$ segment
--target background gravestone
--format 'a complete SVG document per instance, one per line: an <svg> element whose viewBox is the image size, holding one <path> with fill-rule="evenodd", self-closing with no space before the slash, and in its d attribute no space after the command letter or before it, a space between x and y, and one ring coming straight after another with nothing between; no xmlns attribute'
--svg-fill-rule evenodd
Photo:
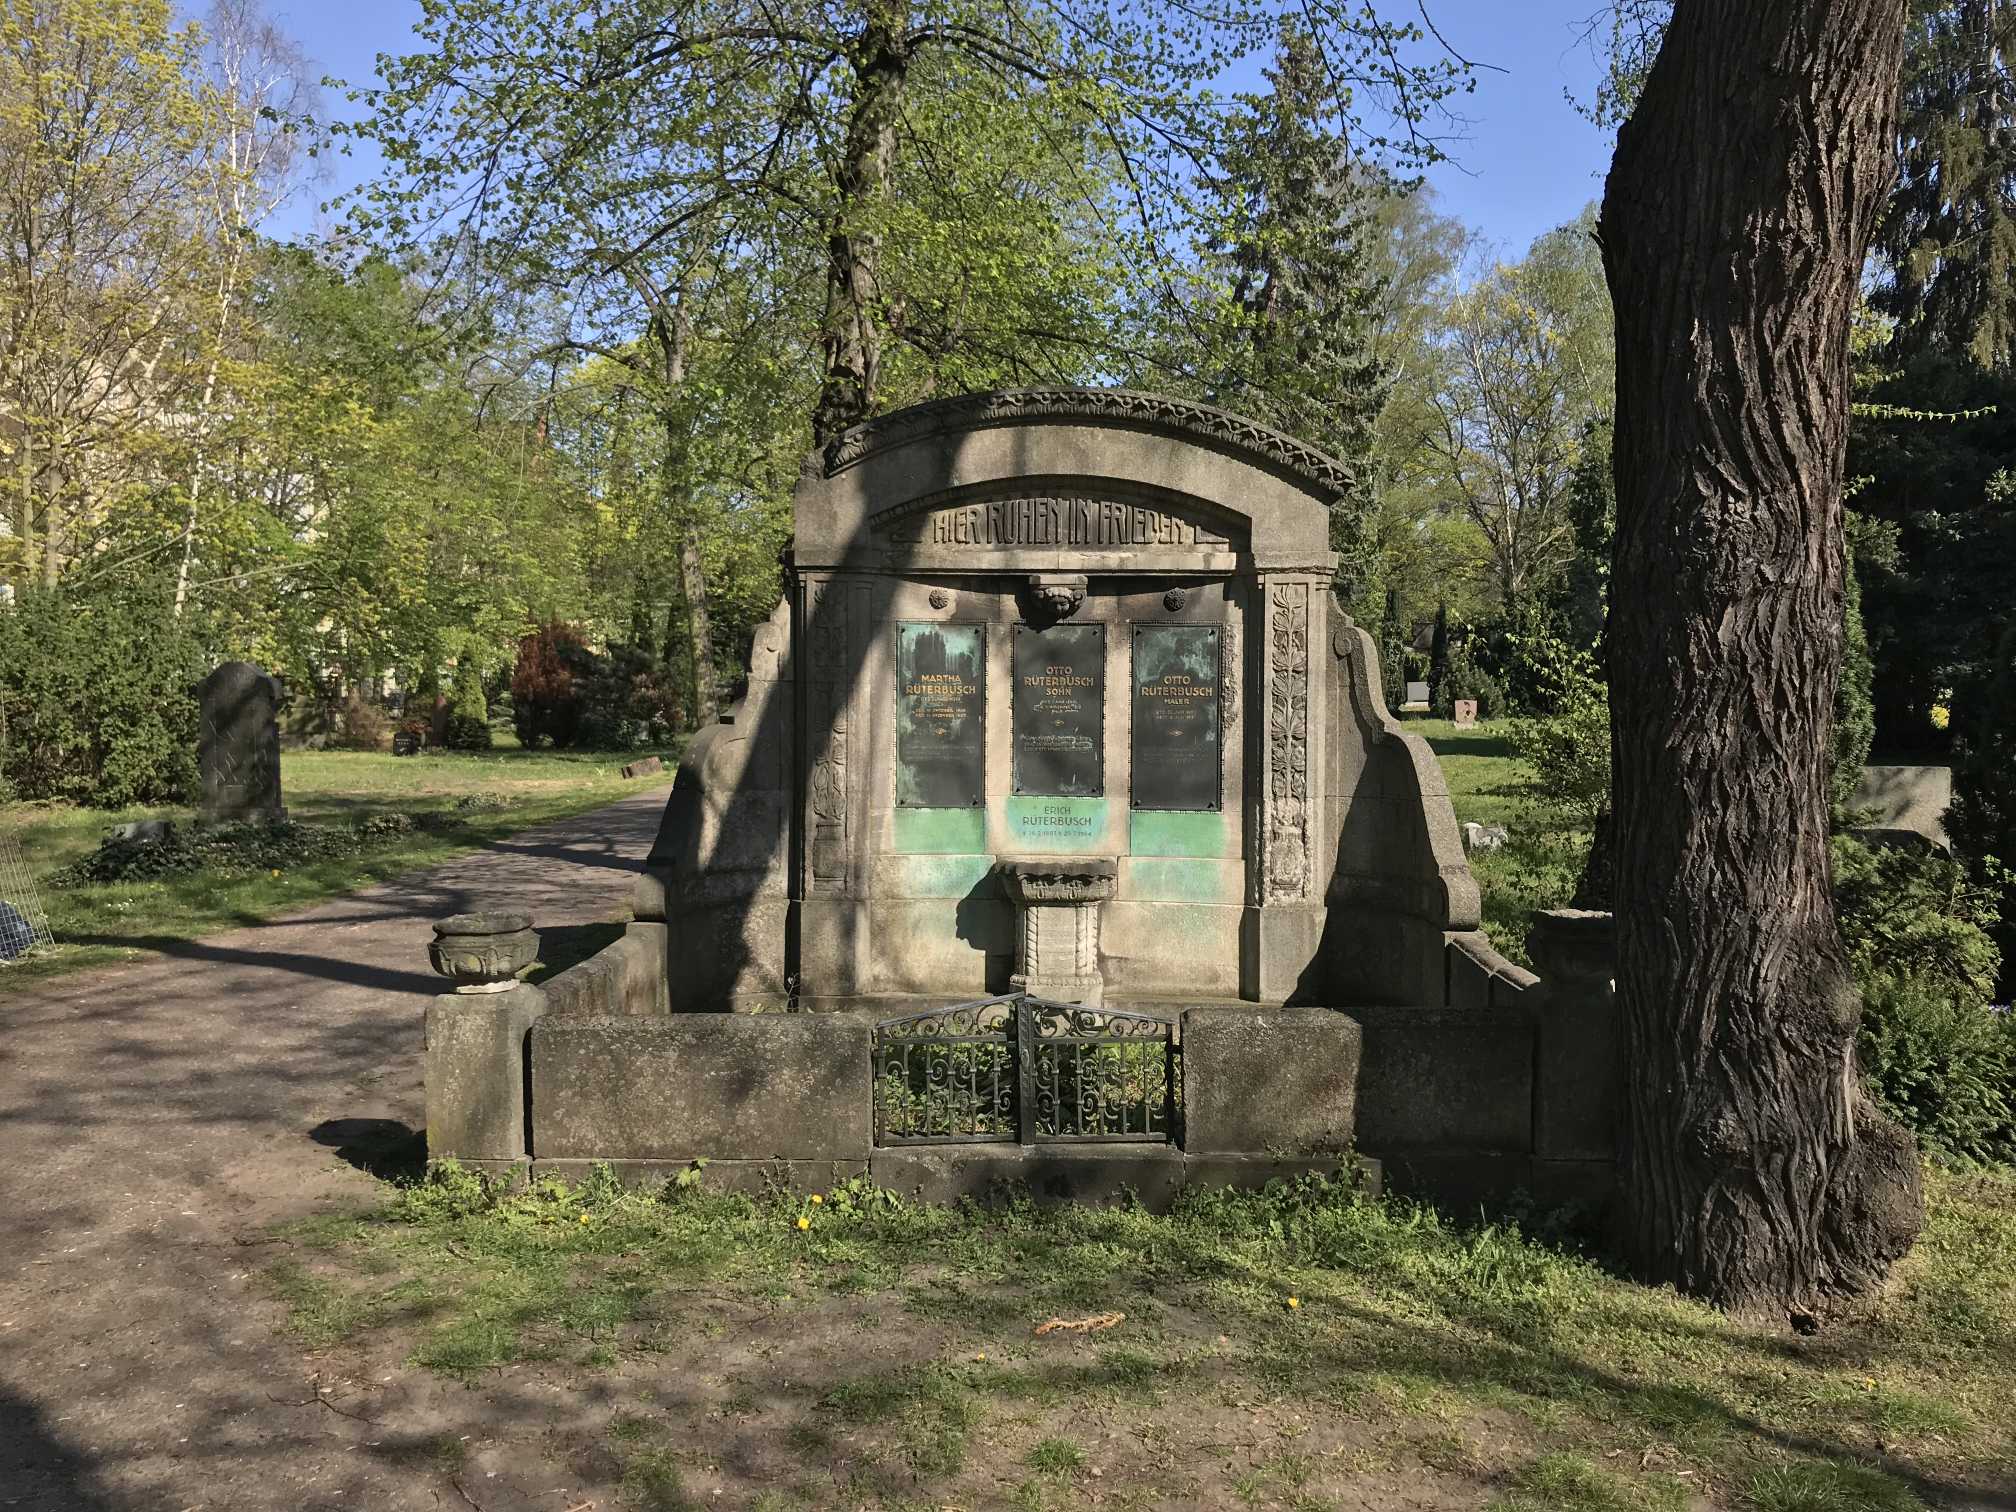
<svg viewBox="0 0 2016 1512"><path fill-rule="evenodd" d="M286 818L281 796L277 715L281 692L279 681L250 662L234 661L221 664L195 689L200 704L199 763L202 791L198 817L204 822L226 822L253 819L280 820Z"/></svg>

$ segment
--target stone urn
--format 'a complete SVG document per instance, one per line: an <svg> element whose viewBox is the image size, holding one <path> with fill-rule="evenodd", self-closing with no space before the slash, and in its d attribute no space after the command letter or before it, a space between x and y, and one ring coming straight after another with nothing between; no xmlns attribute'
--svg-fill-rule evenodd
<svg viewBox="0 0 2016 1512"><path fill-rule="evenodd" d="M1004 857L998 866L1007 895L1022 911L1015 972L1010 984L1033 995L1095 1008L1103 1004L1103 977L1099 965L1099 907L1114 895L1118 866L1112 858L1056 857Z"/></svg>
<svg viewBox="0 0 2016 1512"><path fill-rule="evenodd" d="M474 912L449 917L433 924L435 938L428 951L435 971L453 980L455 993L478 994L507 991L517 984L517 975L537 959L538 934L532 929L530 915L520 912Z"/></svg>

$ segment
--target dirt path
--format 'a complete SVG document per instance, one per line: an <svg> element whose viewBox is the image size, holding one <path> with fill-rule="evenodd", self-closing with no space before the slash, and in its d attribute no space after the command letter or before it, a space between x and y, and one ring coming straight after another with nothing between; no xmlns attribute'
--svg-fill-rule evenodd
<svg viewBox="0 0 2016 1512"><path fill-rule="evenodd" d="M368 1200L370 1181L350 1161L421 1123L421 1010L440 985L425 963L430 920L476 905L526 908L543 930L620 917L663 808L664 788L518 836L464 859L267 924L179 946L173 958L71 977L0 997L0 1506L84 1512L94 1509L436 1508L442 1480L412 1461L439 1428L434 1410L394 1413L349 1389L326 1399L257 1275L271 1253L259 1231L275 1219Z"/></svg>

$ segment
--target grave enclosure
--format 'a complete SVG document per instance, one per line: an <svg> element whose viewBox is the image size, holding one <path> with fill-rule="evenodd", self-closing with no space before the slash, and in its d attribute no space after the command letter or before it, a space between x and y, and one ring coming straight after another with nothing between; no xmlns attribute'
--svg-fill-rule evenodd
<svg viewBox="0 0 2016 1512"><path fill-rule="evenodd" d="M1056 389L960 397L893 414L849 433L805 464L784 601L754 639L746 695L687 751L624 940L538 988L499 983L475 950L428 1018L429 1153L567 1171L604 1159L641 1176L706 1158L715 1178L820 1181L866 1169L888 1185L944 1197L1013 1176L1060 1195L1169 1194L1189 1180L1247 1181L1359 1159L1394 1185L1456 1198L1527 1188L1542 1196L1600 1195L1609 1178L1618 1063L1604 915L1550 916L1532 942L1543 979L1504 961L1477 932L1479 899L1434 755L1384 709L1374 644L1334 602L1327 507L1351 482L1339 463L1249 421L1186 402L1118 391Z"/></svg>

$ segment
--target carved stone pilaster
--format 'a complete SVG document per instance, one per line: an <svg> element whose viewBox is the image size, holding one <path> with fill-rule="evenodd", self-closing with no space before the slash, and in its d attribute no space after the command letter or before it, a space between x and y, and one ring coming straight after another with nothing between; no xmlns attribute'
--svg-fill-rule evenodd
<svg viewBox="0 0 2016 1512"><path fill-rule="evenodd" d="M1310 615L1313 586L1305 581L1272 582L1266 586L1267 638L1263 664L1266 716L1260 862L1260 898L1263 903L1305 899L1310 893Z"/></svg>
<svg viewBox="0 0 2016 1512"><path fill-rule="evenodd" d="M806 813L806 894L847 894L850 881L850 711L857 668L853 645L850 585L846 583L814 581L806 586L804 618L807 720L810 767Z"/></svg>

